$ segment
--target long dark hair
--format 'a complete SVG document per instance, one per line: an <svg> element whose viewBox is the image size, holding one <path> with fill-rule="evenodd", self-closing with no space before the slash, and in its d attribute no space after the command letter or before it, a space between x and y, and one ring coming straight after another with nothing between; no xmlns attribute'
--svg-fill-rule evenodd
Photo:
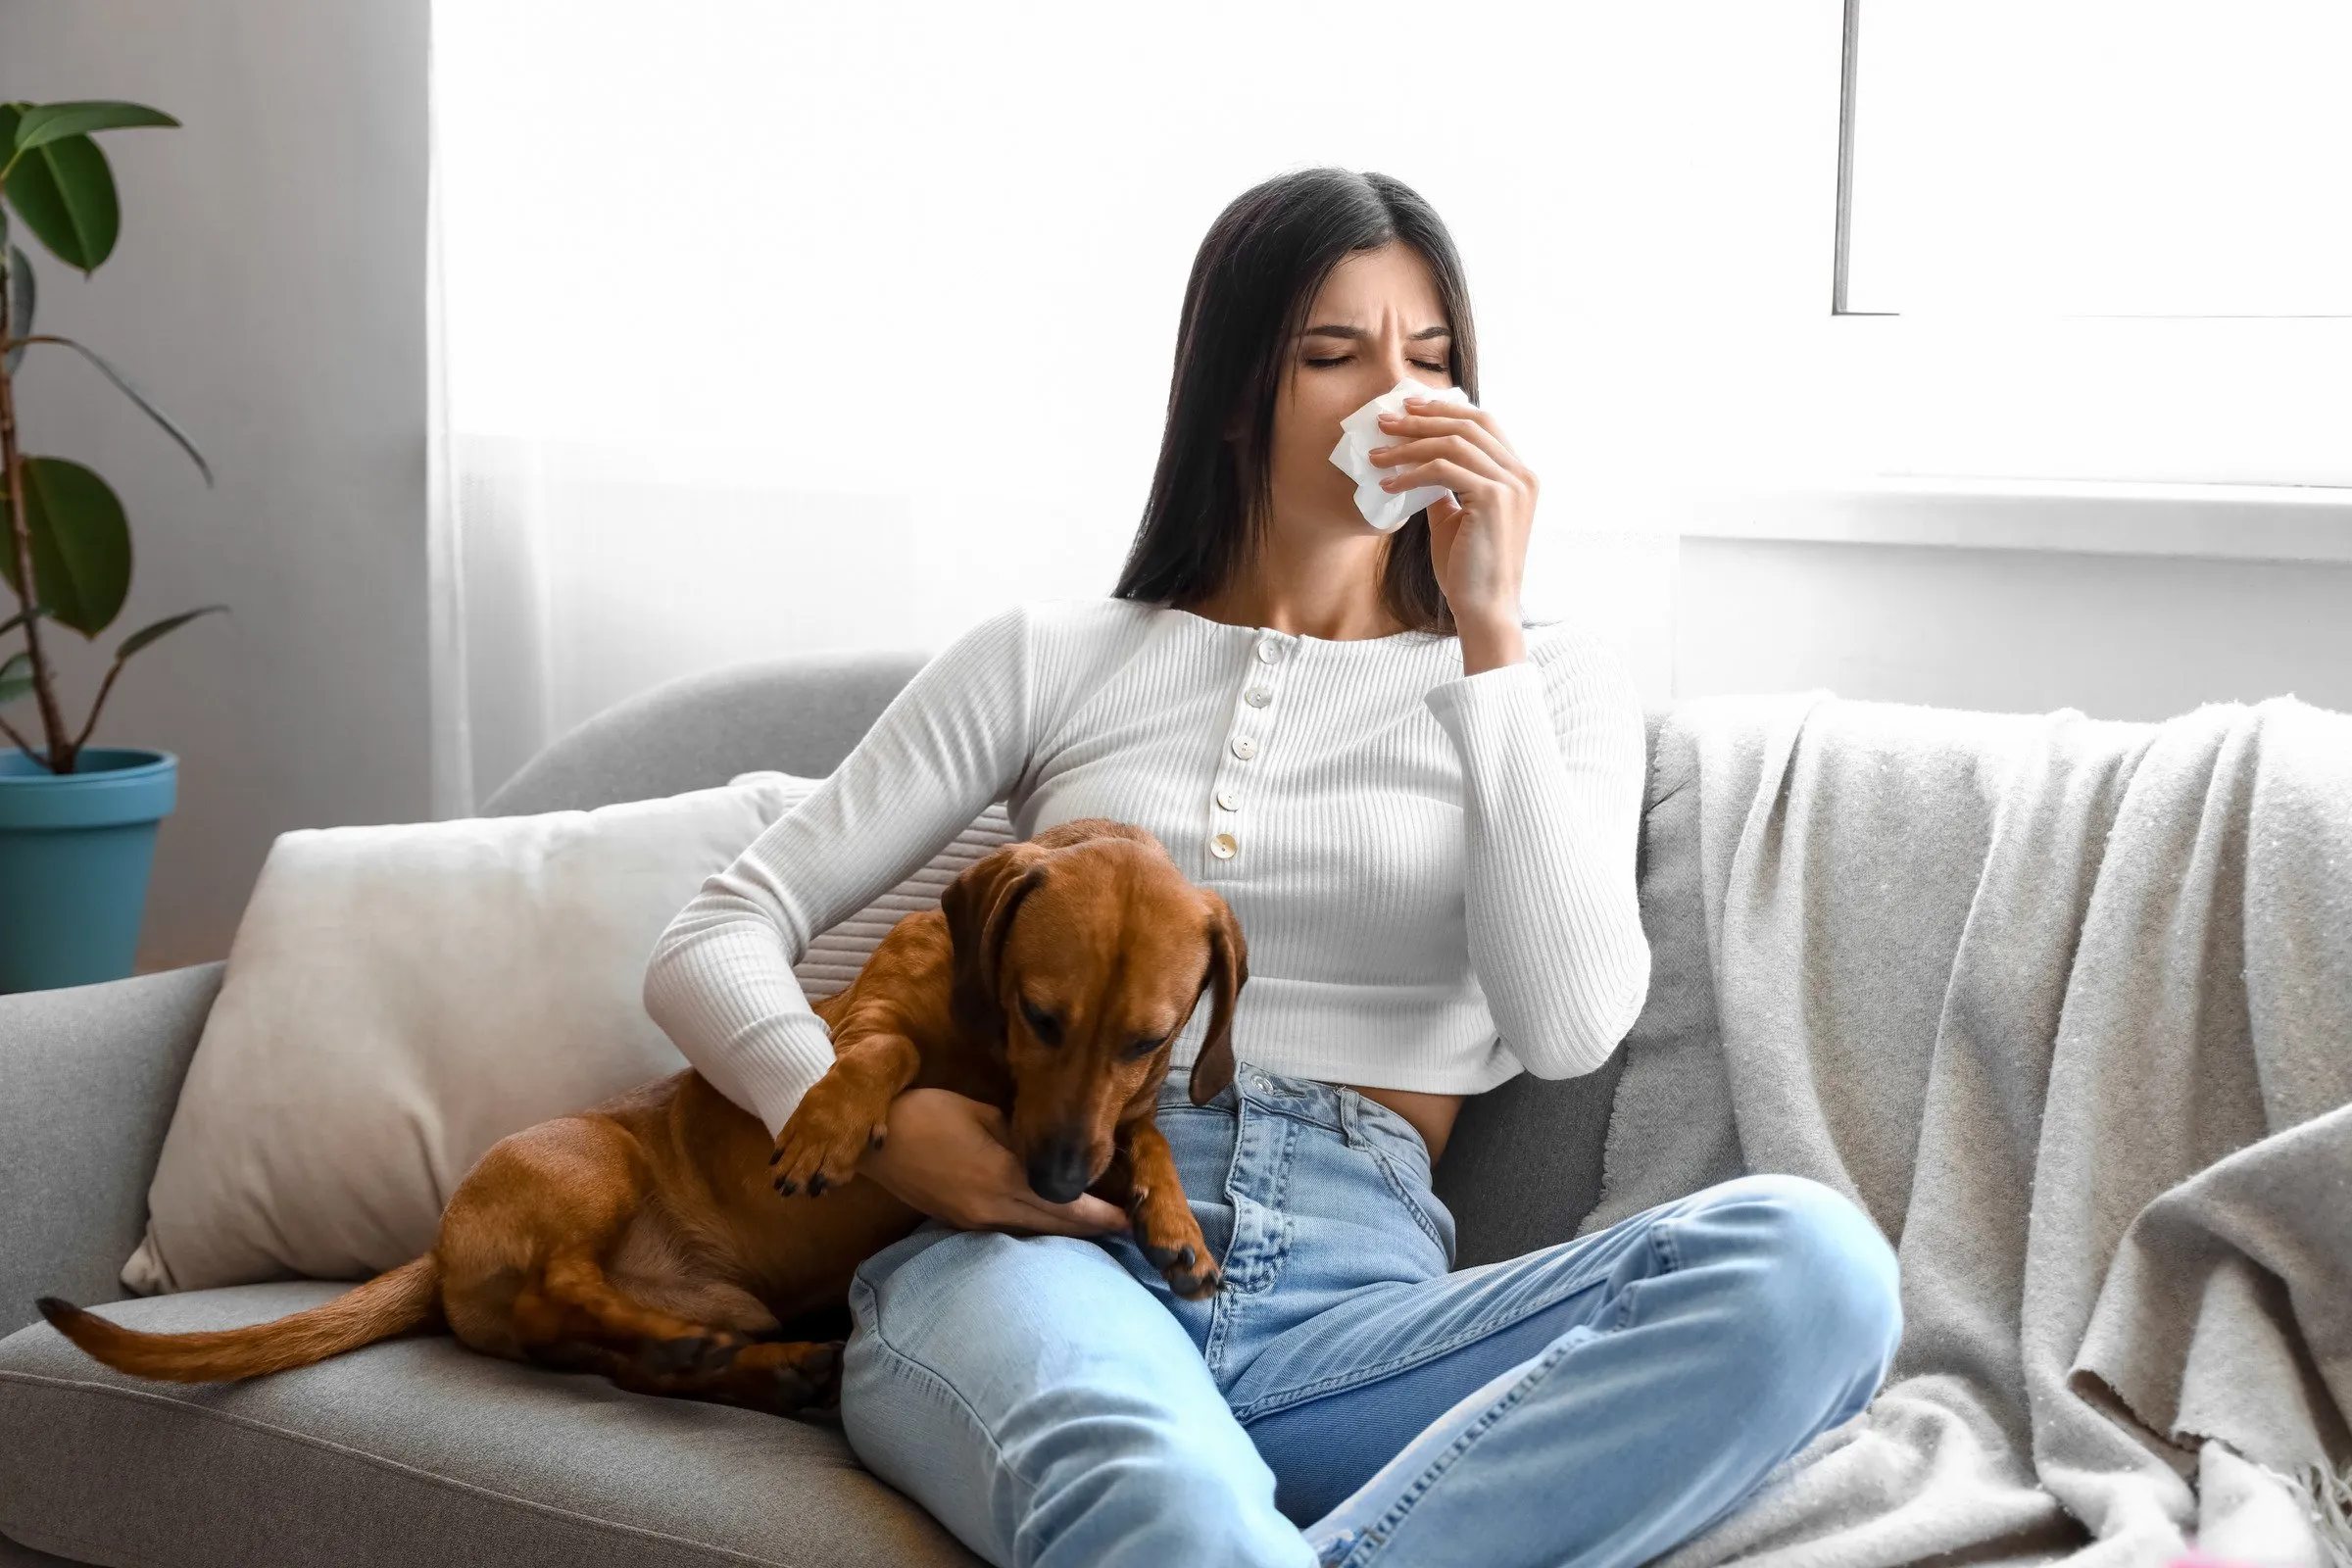
<svg viewBox="0 0 2352 1568"><path fill-rule="evenodd" d="M1430 270L1450 335L1450 380L1475 402L1478 394L1474 325L1460 259L1443 222L1422 196L1392 176L1318 167L1278 176L1247 190L1220 214L1199 249L1184 295L1163 440L1147 507L1112 596L1184 608L1211 597L1253 557L1263 532L1270 494L1270 435L1291 346L1324 281L1348 255L1400 241L1418 253ZM1432 564L1427 514L1423 511L1388 536L1379 588L1383 607L1407 627L1452 636L1456 630Z"/></svg>

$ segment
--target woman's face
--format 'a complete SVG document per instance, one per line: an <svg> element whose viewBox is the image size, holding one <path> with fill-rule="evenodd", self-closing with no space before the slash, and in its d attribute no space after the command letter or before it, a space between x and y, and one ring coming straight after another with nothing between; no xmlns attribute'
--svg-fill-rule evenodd
<svg viewBox="0 0 2352 1568"><path fill-rule="evenodd" d="M1399 242L1345 258L1318 291L1300 336L1288 347L1285 379L1275 408L1269 466L1275 525L1310 525L1372 533L1353 503L1354 482L1329 459L1342 437L1341 419L1402 379L1413 379L1438 390L1449 386L1450 335L1428 266L1414 249Z"/></svg>

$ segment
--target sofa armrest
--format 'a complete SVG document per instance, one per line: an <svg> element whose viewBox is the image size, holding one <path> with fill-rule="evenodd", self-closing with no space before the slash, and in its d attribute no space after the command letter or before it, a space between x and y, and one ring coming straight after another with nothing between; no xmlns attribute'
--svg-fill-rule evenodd
<svg viewBox="0 0 2352 1568"><path fill-rule="evenodd" d="M215 962L107 984L0 996L0 1337L35 1319L34 1298L51 1293L83 1302L121 1299L120 1267L140 1241L147 1215L146 1194L186 1070L221 979L223 964Z"/></svg>

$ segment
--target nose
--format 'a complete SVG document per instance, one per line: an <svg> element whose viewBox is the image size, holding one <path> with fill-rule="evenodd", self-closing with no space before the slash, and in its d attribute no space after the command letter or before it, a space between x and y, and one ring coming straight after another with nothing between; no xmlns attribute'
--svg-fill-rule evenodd
<svg viewBox="0 0 2352 1568"><path fill-rule="evenodd" d="M1049 1202L1063 1203L1073 1200L1085 1192L1090 1176L1085 1151L1076 1140L1056 1137L1032 1152L1027 1164L1027 1176L1032 1190Z"/></svg>

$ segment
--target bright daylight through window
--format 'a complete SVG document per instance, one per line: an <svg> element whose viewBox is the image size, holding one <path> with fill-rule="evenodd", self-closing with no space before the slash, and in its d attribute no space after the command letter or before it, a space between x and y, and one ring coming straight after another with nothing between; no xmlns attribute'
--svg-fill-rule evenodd
<svg viewBox="0 0 2352 1568"><path fill-rule="evenodd" d="M2352 316L2352 3L2322 0L1851 0L1847 111L1848 170L1841 309L1858 314L2016 313L2043 316L2284 317Z"/></svg>

